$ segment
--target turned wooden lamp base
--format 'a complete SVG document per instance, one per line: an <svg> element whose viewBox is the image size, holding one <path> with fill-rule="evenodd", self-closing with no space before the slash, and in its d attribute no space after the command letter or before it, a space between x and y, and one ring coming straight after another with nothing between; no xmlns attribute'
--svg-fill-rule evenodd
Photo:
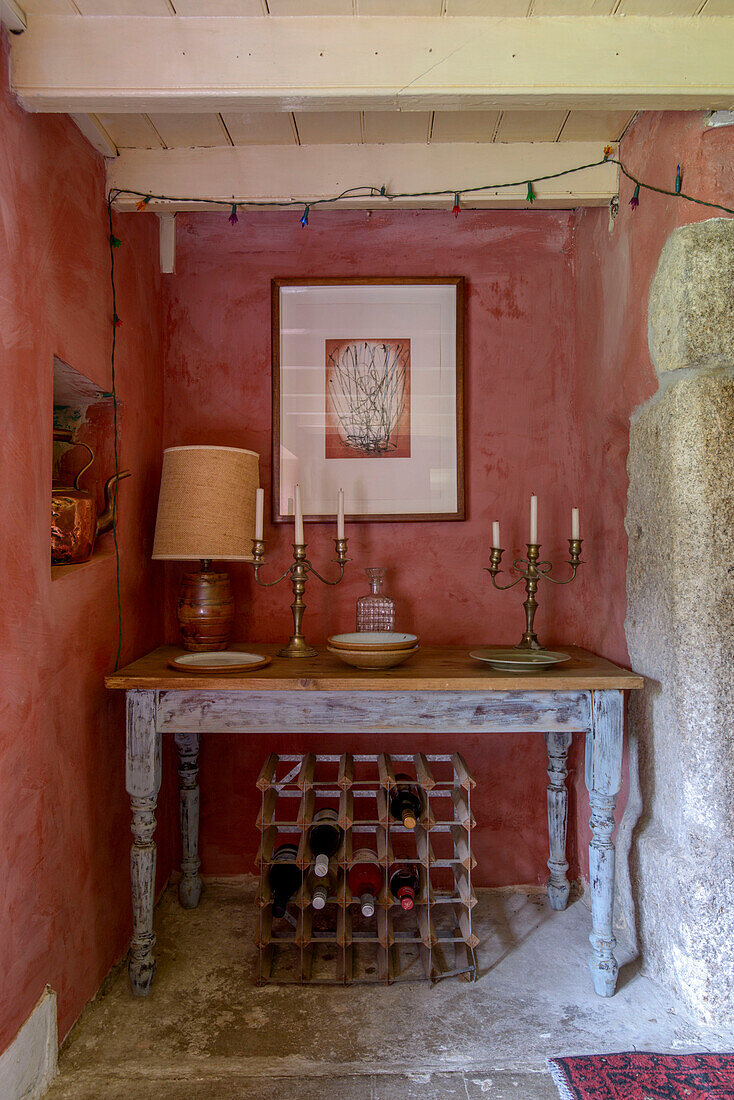
<svg viewBox="0 0 734 1100"><path fill-rule="evenodd" d="M183 646L186 650L196 652L226 650L231 639L234 617L234 605L229 576L226 572L213 572L210 560L203 560L200 571L188 573L183 576L178 598L177 610Z"/></svg>

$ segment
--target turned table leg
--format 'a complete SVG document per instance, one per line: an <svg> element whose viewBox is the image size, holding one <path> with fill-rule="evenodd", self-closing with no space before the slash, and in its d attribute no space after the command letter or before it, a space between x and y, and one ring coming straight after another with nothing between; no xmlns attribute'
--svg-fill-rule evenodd
<svg viewBox="0 0 734 1100"><path fill-rule="evenodd" d="M127 693L126 747L126 788L131 800L133 844L130 857L133 922L129 964L129 973L133 993L138 996L147 996L152 985L156 964L154 953L153 913L155 889L156 847L153 837L156 825L155 812L161 777L160 737L155 728L155 695L153 691L132 690Z"/></svg>
<svg viewBox="0 0 734 1100"><path fill-rule="evenodd" d="M182 854L181 870L183 875L179 887L179 899L182 907L188 909L195 908L199 903L202 887L202 880L198 873L201 862L198 855L199 803L199 788L197 783L198 767L199 737L198 733L175 733L174 738L179 754L179 775L181 780L179 799Z"/></svg>
<svg viewBox="0 0 734 1100"><path fill-rule="evenodd" d="M572 737L571 732L546 732L545 737L548 754L548 770L549 784L547 788L547 806L550 858L547 862L550 874L547 884L547 892L551 906L555 911L567 908L570 886L567 876L568 864L566 857L568 794L566 785L567 769L567 756Z"/></svg>
<svg viewBox="0 0 734 1100"><path fill-rule="evenodd" d="M613 932L613 908L615 849L612 837L615 829L614 814L617 794L621 785L623 734L623 699L621 691L608 690L592 692L592 729L586 734L585 777L590 800L592 838L589 851L592 918L592 932L590 938L593 951L589 963L595 990L601 996L613 996L616 986L618 966L614 953L616 942Z"/></svg>

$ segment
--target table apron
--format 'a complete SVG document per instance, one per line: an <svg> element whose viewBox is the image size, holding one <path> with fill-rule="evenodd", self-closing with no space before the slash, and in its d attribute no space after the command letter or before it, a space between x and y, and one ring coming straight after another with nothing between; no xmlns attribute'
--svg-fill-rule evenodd
<svg viewBox="0 0 734 1100"><path fill-rule="evenodd" d="M459 691L329 692L299 691L244 691L160 690L156 700L156 730L161 733L245 732L250 733L412 733L435 732L465 733L587 731L591 728L591 691L500 691L488 693Z"/></svg>

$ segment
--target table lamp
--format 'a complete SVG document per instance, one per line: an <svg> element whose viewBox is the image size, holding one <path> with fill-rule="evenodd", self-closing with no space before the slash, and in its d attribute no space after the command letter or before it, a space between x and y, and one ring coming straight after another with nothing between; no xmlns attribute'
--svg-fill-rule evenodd
<svg viewBox="0 0 734 1100"><path fill-rule="evenodd" d="M160 492L152 558L156 560L201 561L201 570L183 575L177 606L183 648L198 652L226 649L230 640L234 616L234 603L228 573L213 571L212 562L223 560L252 562L252 540L254 535L256 490L259 484L258 453L232 447L198 445L173 447L164 449Z"/></svg>

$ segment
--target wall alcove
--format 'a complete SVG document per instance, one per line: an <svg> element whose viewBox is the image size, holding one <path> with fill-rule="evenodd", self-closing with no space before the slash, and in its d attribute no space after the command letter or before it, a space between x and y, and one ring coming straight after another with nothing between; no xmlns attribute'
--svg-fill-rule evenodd
<svg viewBox="0 0 734 1100"><path fill-rule="evenodd" d="M53 440L52 486L73 486L75 476L90 461L86 448L74 445L82 442L94 452L94 461L80 478L79 487L94 493L99 515L104 509L104 485L115 469L114 446L114 406L112 394L55 355L53 365L53 430L61 429L72 433L73 443ZM51 575L54 580L112 558L114 554L112 535L108 533L96 539L92 557L87 561L74 564L51 564ZM123 406L118 402L117 416L119 430Z"/></svg>

